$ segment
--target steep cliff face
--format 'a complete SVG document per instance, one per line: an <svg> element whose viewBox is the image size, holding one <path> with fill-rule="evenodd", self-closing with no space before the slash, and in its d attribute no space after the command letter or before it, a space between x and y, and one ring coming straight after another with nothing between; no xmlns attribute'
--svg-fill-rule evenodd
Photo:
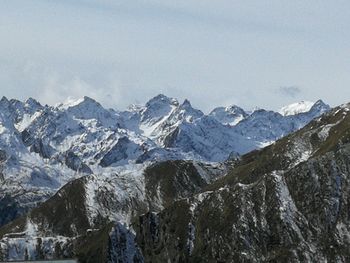
<svg viewBox="0 0 350 263"><path fill-rule="evenodd" d="M262 150L245 155L227 175L207 187L200 193L190 198L179 200L159 213L148 213L140 218L135 224L137 239L146 262L282 262L346 262L350 260L350 187L350 122L349 107L345 105L314 121L300 131L285 138Z"/></svg>

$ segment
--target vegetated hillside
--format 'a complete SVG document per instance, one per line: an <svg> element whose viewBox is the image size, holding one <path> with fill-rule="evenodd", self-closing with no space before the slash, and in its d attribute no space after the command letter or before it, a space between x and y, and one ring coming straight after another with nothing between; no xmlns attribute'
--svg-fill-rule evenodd
<svg viewBox="0 0 350 263"><path fill-rule="evenodd" d="M312 262L348 262L350 258L350 120L349 105L344 105L315 120L301 130L282 139L270 146L243 156L228 175L218 180L190 198L179 200L159 213L148 213L140 218L134 225L137 233L137 240L146 262Z"/></svg>
<svg viewBox="0 0 350 263"><path fill-rule="evenodd" d="M107 257L123 258L124 262L128 262L134 257L142 259L134 239L134 235L129 229L130 222L139 216L149 211L158 212L171 205L174 201L191 196L225 173L225 167L221 165L209 165L196 162L179 160L162 162L148 166L140 166L140 172L105 175L104 179L93 175L82 177L68 183L48 200L32 210L27 214L0 228L0 259L35 259L77 257L82 262L106 262Z"/></svg>

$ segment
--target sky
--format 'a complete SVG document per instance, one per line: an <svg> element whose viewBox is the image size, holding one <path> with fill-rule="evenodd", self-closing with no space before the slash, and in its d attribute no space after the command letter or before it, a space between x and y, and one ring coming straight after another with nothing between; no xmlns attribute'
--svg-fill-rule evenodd
<svg viewBox="0 0 350 263"><path fill-rule="evenodd" d="M130 0L126 1L112 0L1 0L0 11L0 95L23 100L32 96L43 103L54 104L70 99L90 96L108 107L123 109L132 103L143 103L160 93L182 100L188 98L196 108L208 111L217 106L239 105L247 109L258 107L269 109L277 109L284 105L301 100L315 101L321 99L333 106L350 101L350 1L300 0L293 1L257 0L250 1L218 0Z"/></svg>

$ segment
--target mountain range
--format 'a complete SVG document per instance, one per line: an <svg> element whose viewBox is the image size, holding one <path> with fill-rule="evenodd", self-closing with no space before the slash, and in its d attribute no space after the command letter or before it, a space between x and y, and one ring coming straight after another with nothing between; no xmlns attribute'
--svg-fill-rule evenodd
<svg viewBox="0 0 350 263"><path fill-rule="evenodd" d="M188 100L181 102L159 94L144 105L133 105L124 111L108 109L89 97L52 106L43 105L31 98L23 102L3 97L0 102L0 230L0 259L4 260L76 257L82 262L245 262L273 261L284 258L294 262L312 259L334 261L348 259L349 223L346 214L348 206L347 134L348 106L344 105L333 109L320 100L315 103L301 102L284 107L278 112L260 109L249 112L235 105L215 108L208 115L194 108Z"/></svg>

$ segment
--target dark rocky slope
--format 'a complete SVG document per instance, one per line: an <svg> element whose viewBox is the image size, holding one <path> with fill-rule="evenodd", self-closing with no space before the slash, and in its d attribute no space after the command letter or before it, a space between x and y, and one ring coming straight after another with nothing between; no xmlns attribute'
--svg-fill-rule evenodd
<svg viewBox="0 0 350 263"><path fill-rule="evenodd" d="M134 239L134 234L129 228L128 222L149 211L158 212L170 205L176 200L189 197L200 190L225 172L224 168L188 161L166 161L147 167L142 174L144 182L144 190L140 189L121 198L116 190L123 178L117 175L104 180L99 178L99 184L92 192L90 186L98 183L97 178L93 175L86 176L75 180L67 184L48 200L32 210L27 214L0 228L0 260L5 260L9 258L24 259L39 259L77 257L82 262L128 262L133 261L142 262L143 258ZM137 184L126 181L126 187L137 187ZM96 211L91 209L91 198L93 200Z"/></svg>
<svg viewBox="0 0 350 263"><path fill-rule="evenodd" d="M312 122L302 130L289 136L262 150L244 155L228 175L208 186L201 193L189 198L177 201L171 206L158 213L148 213L135 222L137 240L146 262L350 262L350 116L348 106L343 106Z"/></svg>

